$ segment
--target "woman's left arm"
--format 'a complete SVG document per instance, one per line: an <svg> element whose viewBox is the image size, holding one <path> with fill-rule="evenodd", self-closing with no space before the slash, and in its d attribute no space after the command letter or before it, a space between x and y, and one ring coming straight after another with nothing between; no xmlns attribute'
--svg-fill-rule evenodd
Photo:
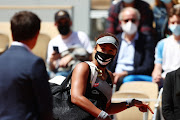
<svg viewBox="0 0 180 120"><path fill-rule="evenodd" d="M138 100L134 99L130 99L124 102L116 103L107 103L110 104L107 108L106 111L107 113L113 115L111 114L115 114L122 111L126 109L134 106L138 107L141 112L147 112L147 110L148 108L149 110L148 105L147 103L144 103Z"/></svg>
<svg viewBox="0 0 180 120"><path fill-rule="evenodd" d="M107 107L106 112L109 114L115 114L122 111L126 109L134 106L139 107L139 110L143 112L147 112L147 110L148 104L147 104L135 99L130 99L124 102L116 103L111 103L111 102L110 100L107 104L107 105L106 109ZM114 77L112 73L108 70L108 72L112 80L112 84L114 81Z"/></svg>

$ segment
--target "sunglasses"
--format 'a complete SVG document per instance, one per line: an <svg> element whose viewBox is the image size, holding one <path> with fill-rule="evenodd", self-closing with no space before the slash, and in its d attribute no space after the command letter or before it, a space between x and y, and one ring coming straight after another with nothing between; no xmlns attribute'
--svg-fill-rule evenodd
<svg viewBox="0 0 180 120"><path fill-rule="evenodd" d="M130 22L134 23L138 20L134 19L125 19L127 20L123 20L126 24L128 21L132 21Z"/></svg>

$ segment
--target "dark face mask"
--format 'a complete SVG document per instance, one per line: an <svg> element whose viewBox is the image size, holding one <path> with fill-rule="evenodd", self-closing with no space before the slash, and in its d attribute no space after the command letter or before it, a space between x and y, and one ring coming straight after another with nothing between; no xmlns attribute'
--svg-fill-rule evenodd
<svg viewBox="0 0 180 120"><path fill-rule="evenodd" d="M113 58L114 58L114 55L106 54L105 54L101 52L99 52L97 51L95 55L95 58L100 66L104 68L105 67L112 62Z"/></svg>
<svg viewBox="0 0 180 120"><path fill-rule="evenodd" d="M59 33L63 35L67 35L70 31L70 27L67 23L67 25L58 25L58 29Z"/></svg>

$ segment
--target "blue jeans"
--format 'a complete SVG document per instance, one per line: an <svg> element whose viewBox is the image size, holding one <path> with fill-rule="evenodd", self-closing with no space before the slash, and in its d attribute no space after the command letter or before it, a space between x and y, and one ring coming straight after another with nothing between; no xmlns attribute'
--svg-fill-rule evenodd
<svg viewBox="0 0 180 120"><path fill-rule="evenodd" d="M60 71L55 73L51 71L48 71L49 77L52 78L59 75L66 77L70 74L71 70L69 71Z"/></svg>
<svg viewBox="0 0 180 120"><path fill-rule="evenodd" d="M130 75L126 76L123 80L123 83L127 82L136 81L145 81L152 82L152 77L147 75Z"/></svg>

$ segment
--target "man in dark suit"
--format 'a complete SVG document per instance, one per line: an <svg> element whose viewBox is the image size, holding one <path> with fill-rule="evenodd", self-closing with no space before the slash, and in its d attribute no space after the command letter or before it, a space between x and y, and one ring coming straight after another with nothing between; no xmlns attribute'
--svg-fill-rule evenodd
<svg viewBox="0 0 180 120"><path fill-rule="evenodd" d="M162 112L163 116L165 119L166 120L180 120L180 68L177 69L177 70L167 73L166 77L165 78L163 87L162 102Z"/></svg>
<svg viewBox="0 0 180 120"><path fill-rule="evenodd" d="M34 55L30 50L35 46L39 33L41 20L34 13L26 11L20 11L14 15L11 19L11 28L13 41L11 47L4 53L0 57L0 120L52 120L52 98L50 89L48 81L49 77L46 70L44 61L40 58Z"/></svg>
<svg viewBox="0 0 180 120"><path fill-rule="evenodd" d="M152 69L153 71L154 51L154 45L152 37L150 35L146 35L139 32L138 31L139 22L140 18L140 14L138 10L134 8L130 7L127 7L123 9L119 15L119 19L123 30L123 33L118 34L117 37L119 40L120 45L116 56L114 61L113 61L109 67L109 69L113 72L114 78L114 82L117 86L116 90L118 90L120 86L123 82L136 81L152 81L151 77L146 75L151 75Z"/></svg>

